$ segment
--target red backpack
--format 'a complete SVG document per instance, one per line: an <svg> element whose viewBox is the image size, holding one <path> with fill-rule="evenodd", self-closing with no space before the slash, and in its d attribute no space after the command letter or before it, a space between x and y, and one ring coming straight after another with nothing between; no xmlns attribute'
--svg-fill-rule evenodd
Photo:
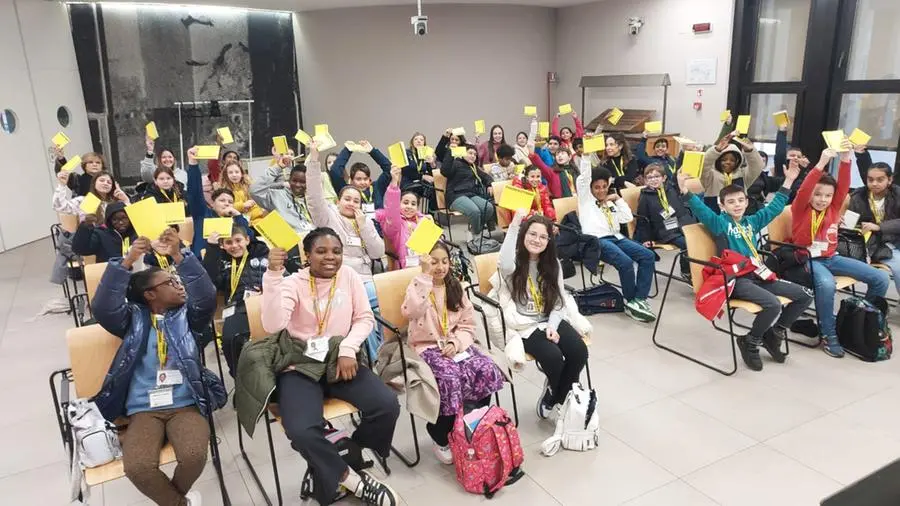
<svg viewBox="0 0 900 506"><path fill-rule="evenodd" d="M478 423L470 440L467 435L463 411L456 418L455 425L449 436L449 445L453 456L457 479L466 491L490 498L505 485L512 484L525 474L520 469L524 456L516 426L505 411L501 407L491 406Z"/></svg>

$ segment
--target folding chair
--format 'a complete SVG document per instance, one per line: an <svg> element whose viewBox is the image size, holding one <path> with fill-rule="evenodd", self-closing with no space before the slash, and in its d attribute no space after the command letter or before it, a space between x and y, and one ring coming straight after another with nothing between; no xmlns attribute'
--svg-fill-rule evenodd
<svg viewBox="0 0 900 506"><path fill-rule="evenodd" d="M501 230L507 230L512 217L511 211L495 206L497 225ZM492 189L494 200L495 202L499 202L504 189L512 183L509 181L496 181L492 183Z"/></svg>
<svg viewBox="0 0 900 506"><path fill-rule="evenodd" d="M452 216L462 216L461 212L450 210L446 201L446 191L447 181L446 177L442 175L440 170L436 169L432 171L433 181L437 205L437 209L433 211L436 223L441 224L440 217L442 214L446 219L450 242L453 242L452 235Z"/></svg>
<svg viewBox="0 0 900 506"><path fill-rule="evenodd" d="M646 217L642 217L637 214L641 191L645 188L643 186L639 187L627 188L620 192L621 197L625 200L634 215L634 219L628 225L629 237L634 238L637 222L640 219L649 219ZM653 242L651 249L669 252L676 252L681 250L678 247L671 244ZM688 282L679 276L675 279L679 281ZM666 272L657 270L657 274L666 275ZM657 294L658 292L658 282L657 284Z"/></svg>
<svg viewBox="0 0 900 506"><path fill-rule="evenodd" d="M556 224L560 225L566 215L572 212L578 213L578 199L576 196L553 199L552 202L556 216ZM585 268L582 262L578 261L580 268L580 272L582 281L582 285L585 289L588 287L587 280L585 276ZM590 277L593 285L593 273Z"/></svg>
<svg viewBox="0 0 900 506"><path fill-rule="evenodd" d="M652 339L655 346L662 349L727 376L733 375L737 370L737 357L735 339L734 326L746 327L734 322L734 314L739 309L755 315L763 309L756 304L743 300L733 299L729 293L726 298L726 313L728 320L728 329L719 327L714 320L711 325L718 331L729 335L731 346L732 366L731 370L724 370L675 349L659 343L657 336L672 279L671 275L677 263L673 262L668 280L666 284L654 329ZM698 293L703 283L702 271L705 266L718 270L724 277L725 273L724 268L709 261L718 252L713 238L702 224L691 224L682 227L687 245L687 258L691 265L692 283L694 294ZM784 297L777 297L784 306L792 301ZM676 255L676 260L686 253L680 252Z"/></svg>
<svg viewBox="0 0 900 506"><path fill-rule="evenodd" d="M250 341L262 339L270 335L264 330L261 319L261 296L254 296L245 299L245 304L250 332ZM284 504L283 497L272 436L271 425L274 421L280 423L280 416L271 415L268 409L263 409L263 414L277 496L279 505ZM323 418L327 421L359 412L357 408L351 404L338 399L329 398L324 400L323 407ZM242 427L238 424L238 436L239 448L254 481L267 504L271 506L272 502L262 483L260 478L244 447ZM301 493L301 500L311 496L311 488L306 485L308 477L304 475ZM385 472L390 475L390 470L385 465Z"/></svg>
<svg viewBox="0 0 900 506"><path fill-rule="evenodd" d="M71 454L73 450L72 429L65 414L69 401L69 382L73 384L76 398L91 398L99 392L111 364L123 340L107 332L98 324L68 329L66 336L71 368L54 372L50 377L51 391L64 444ZM125 476L123 459L117 459L109 464L83 470L86 484L91 487L121 478ZM211 414L207 417L210 429L210 447L213 461L220 487L223 503L227 505L231 504L224 483L215 427ZM166 443L161 449L159 461L160 466L177 461L172 444ZM61 376L59 394L54 384L54 376ZM118 427L128 420L124 418L116 421ZM127 427L119 430L120 436L127 431Z"/></svg>

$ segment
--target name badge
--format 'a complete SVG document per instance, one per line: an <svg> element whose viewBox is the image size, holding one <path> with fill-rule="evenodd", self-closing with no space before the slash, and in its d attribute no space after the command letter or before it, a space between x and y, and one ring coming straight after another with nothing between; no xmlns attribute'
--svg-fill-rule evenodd
<svg viewBox="0 0 900 506"><path fill-rule="evenodd" d="M232 305L226 306L223 310L222 315L223 319L225 319L229 318L234 315L235 311L235 307L232 303ZM246 299L246 294L245 297Z"/></svg>
<svg viewBox="0 0 900 506"><path fill-rule="evenodd" d="M360 237L356 236L351 236L347 238L346 244L347 246L360 247L362 246L362 242Z"/></svg>
<svg viewBox="0 0 900 506"><path fill-rule="evenodd" d="M823 241L814 241L808 249L810 256L814 258L821 257L827 250L829 246L827 242Z"/></svg>
<svg viewBox="0 0 900 506"><path fill-rule="evenodd" d="M672 216L665 219L664 222L664 226L666 230L674 230L679 228L678 217Z"/></svg>
<svg viewBox="0 0 900 506"><path fill-rule="evenodd" d="M156 380L157 387L179 385L183 383L183 377L181 371L177 369L165 369L157 371L157 382Z"/></svg>
<svg viewBox="0 0 900 506"><path fill-rule="evenodd" d="M261 292L256 290L250 290L248 289L244 291L244 300L248 299L248 298L256 296L261 295Z"/></svg>
<svg viewBox="0 0 900 506"><path fill-rule="evenodd" d="M406 259L406 266L409 267L420 266L420 258L417 253L412 252L412 253L408 252Z"/></svg>
<svg viewBox="0 0 900 506"><path fill-rule="evenodd" d="M305 355L319 362L323 362L329 350L329 337L321 337L313 338L307 341L307 347Z"/></svg>
<svg viewBox="0 0 900 506"><path fill-rule="evenodd" d="M376 212L375 211L375 204L373 203L366 203L362 204L362 211L367 214Z"/></svg>
<svg viewBox="0 0 900 506"><path fill-rule="evenodd" d="M149 390L149 402L151 408L157 408L169 406L173 405L173 388L169 386L159 387Z"/></svg>
<svg viewBox="0 0 900 506"><path fill-rule="evenodd" d="M463 352L458 353L453 357L453 361L457 363L467 359L471 356L469 352L465 351Z"/></svg>
<svg viewBox="0 0 900 506"><path fill-rule="evenodd" d="M529 300L526 304L526 311L532 313L536 312L536 306L534 302Z"/></svg>
<svg viewBox="0 0 900 506"><path fill-rule="evenodd" d="M614 236L616 240L621 240L625 238L621 233L615 233Z"/></svg>
<svg viewBox="0 0 900 506"><path fill-rule="evenodd" d="M774 278L774 275L770 269L757 259L751 259L752 264L756 267L754 274L764 281L768 281Z"/></svg>
<svg viewBox="0 0 900 506"><path fill-rule="evenodd" d="M675 213L675 209L670 206L668 209L660 211L660 215L664 218L662 219L667 219L674 215Z"/></svg>

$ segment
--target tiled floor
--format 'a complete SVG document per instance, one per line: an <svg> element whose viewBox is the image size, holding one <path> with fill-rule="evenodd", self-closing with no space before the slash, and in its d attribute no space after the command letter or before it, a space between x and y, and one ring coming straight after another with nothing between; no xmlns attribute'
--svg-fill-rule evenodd
<svg viewBox="0 0 900 506"><path fill-rule="evenodd" d="M537 421L532 409L542 380L533 365L516 377L527 477L489 502L496 505L625 505L630 506L811 505L900 456L900 433L894 429L900 416L900 359L871 365L850 357L837 361L819 351L793 346L786 365L765 361L765 370L758 374L741 367L734 377L725 377L656 348L651 341L652 326L635 323L621 314L591 317L595 325L590 365L600 401L602 435L599 449L588 453L563 452L549 459L539 454L540 442L552 432L552 424ZM63 334L72 322L66 315L36 316L44 303L62 293L46 279L52 259L48 242L43 241L0 255L0 405L6 406L0 420L0 499L3 504L67 504L67 464L50 404L47 377L51 371L68 365ZM391 482L407 505L433 506L486 503L484 499L464 493L455 481L452 467L440 466L432 456L423 430L419 431L424 454L420 466L409 470L394 458ZM727 341L694 312L689 287L676 283L671 287L659 339L726 365L731 351ZM216 413L226 484L234 505L264 504L239 453L234 412L228 409ZM299 480L306 466L276 427L273 435L287 504L299 504ZM89 503L112 505L150 504L124 479L94 489ZM263 430L247 444L248 450L271 494L274 489ZM204 493L204 504L220 504L217 482L210 466L195 486ZM402 449L411 449L408 418L402 417L394 442ZM510 407L508 394L501 401Z"/></svg>

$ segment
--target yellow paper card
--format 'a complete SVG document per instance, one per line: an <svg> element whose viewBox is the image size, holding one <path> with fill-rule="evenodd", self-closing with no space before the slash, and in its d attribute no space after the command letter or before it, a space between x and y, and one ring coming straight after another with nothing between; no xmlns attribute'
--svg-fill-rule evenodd
<svg viewBox="0 0 900 506"><path fill-rule="evenodd" d="M451 147L451 153L452 157L456 158L460 158L464 156L466 153L466 147L464 146L459 146L455 147Z"/></svg>
<svg viewBox="0 0 900 506"><path fill-rule="evenodd" d="M689 138L677 136L673 136L674 140L683 146L684 145L695 145L698 143Z"/></svg>
<svg viewBox="0 0 900 506"><path fill-rule="evenodd" d="M185 205L181 202L174 202L170 203L158 203L158 205L163 214L166 225L181 224L186 221L185 212Z"/></svg>
<svg viewBox="0 0 900 506"><path fill-rule="evenodd" d="M783 110L775 113L773 115L776 125L781 128L788 126L790 122L787 110Z"/></svg>
<svg viewBox="0 0 900 506"><path fill-rule="evenodd" d="M80 205L80 209L87 214L91 214L97 211L98 208L102 201L93 193L89 192L85 196ZM179 204L182 205L182 209L184 204Z"/></svg>
<svg viewBox="0 0 900 506"><path fill-rule="evenodd" d="M230 144L235 143L229 127L222 127L217 129L218 135L221 139L222 144Z"/></svg>
<svg viewBox="0 0 900 506"><path fill-rule="evenodd" d="M409 162L405 145L403 142L398 142L388 147L388 153L392 166L405 167L409 165Z"/></svg>
<svg viewBox="0 0 900 506"><path fill-rule="evenodd" d="M58 132L57 134L52 137L52 143L59 148L62 148L69 144L70 140L66 134L62 132Z"/></svg>
<svg viewBox="0 0 900 506"><path fill-rule="evenodd" d="M845 133L841 130L837 130L833 131L825 131L821 133L828 147L829 148L837 152L844 152L849 150L842 148L842 143L845 137Z"/></svg>
<svg viewBox="0 0 900 506"><path fill-rule="evenodd" d="M425 255L429 254L438 240L439 240L443 232L442 228L435 224L433 220L427 219L421 219L417 226L407 241L406 246L410 249L417 253Z"/></svg>
<svg viewBox="0 0 900 506"><path fill-rule="evenodd" d="M66 164L61 167L61 171L71 171L82 164L82 160L80 156L76 155L69 159Z"/></svg>
<svg viewBox="0 0 900 506"><path fill-rule="evenodd" d="M317 150L321 152L331 149L337 146L335 141L332 136L328 133L315 135L313 138L316 142Z"/></svg>
<svg viewBox="0 0 900 506"><path fill-rule="evenodd" d="M304 145L308 145L311 139L311 137L306 132L301 129L299 129L294 137L297 141Z"/></svg>
<svg viewBox="0 0 900 506"><path fill-rule="evenodd" d="M156 140L159 136L158 132L157 127L154 121L150 121L145 127L146 136L152 140Z"/></svg>
<svg viewBox="0 0 900 506"><path fill-rule="evenodd" d="M483 120L475 120L474 125L475 135L485 134L485 121Z"/></svg>
<svg viewBox="0 0 900 506"><path fill-rule="evenodd" d="M566 104L560 105L558 109L559 110L559 114L563 115L567 114L571 114L573 111L571 104Z"/></svg>
<svg viewBox="0 0 900 506"><path fill-rule="evenodd" d="M464 127L456 127L458 128L454 128L451 130L451 134L457 136L463 136L466 134L465 129Z"/></svg>
<svg viewBox="0 0 900 506"><path fill-rule="evenodd" d="M434 148L427 146L417 147L417 154L419 159L422 160L434 154Z"/></svg>
<svg viewBox="0 0 900 506"><path fill-rule="evenodd" d="M355 142L351 141L348 141L344 143L344 145L349 151L354 152L365 152L365 148L361 145Z"/></svg>
<svg viewBox="0 0 900 506"><path fill-rule="evenodd" d="M534 192L510 185L506 185L502 190L498 203L500 207L514 211L521 210L526 210L530 209L535 197Z"/></svg>
<svg viewBox="0 0 900 506"><path fill-rule="evenodd" d="M550 122L539 122L538 127L539 127L538 132L539 136L545 139L549 138L550 134Z"/></svg>
<svg viewBox="0 0 900 506"><path fill-rule="evenodd" d="M154 198L147 198L124 208L138 236L146 237L152 240L159 238L168 227L165 222L164 216Z"/></svg>
<svg viewBox="0 0 900 506"><path fill-rule="evenodd" d="M685 151L683 161L681 168L682 171L688 175L695 178L699 178L702 171L705 155L703 152L689 151Z"/></svg>
<svg viewBox="0 0 900 506"><path fill-rule="evenodd" d="M329 134L329 128L327 124L319 124L315 125L314 135L317 136L322 135Z"/></svg>
<svg viewBox="0 0 900 506"><path fill-rule="evenodd" d="M660 121L645 122L645 131L651 134L657 134L662 133L662 122Z"/></svg>
<svg viewBox="0 0 900 506"><path fill-rule="evenodd" d="M868 145L872 137L866 133L858 128L857 128L850 134L849 140L855 145Z"/></svg>
<svg viewBox="0 0 900 506"><path fill-rule="evenodd" d="M218 159L220 151L220 146L216 145L206 145L204 146L198 146L196 157L198 159L207 160Z"/></svg>
<svg viewBox="0 0 900 506"><path fill-rule="evenodd" d="M524 173L526 166L525 164L516 164L515 174L520 175Z"/></svg>
<svg viewBox="0 0 900 506"><path fill-rule="evenodd" d="M596 135L589 138L584 138L583 143L584 153L591 153L603 151L605 150L605 135Z"/></svg>
<svg viewBox="0 0 900 506"><path fill-rule="evenodd" d="M537 107L535 106L524 106L524 115L527 116L536 116L537 114Z"/></svg>
<svg viewBox="0 0 900 506"><path fill-rule="evenodd" d="M217 218L205 218L203 221L203 237L206 238L210 237L213 233L217 233L222 238L231 236L231 233L234 223L233 217L219 217Z"/></svg>
<svg viewBox="0 0 900 506"><path fill-rule="evenodd" d="M298 244L300 240L298 233L283 219L277 211L273 211L257 222L255 226L256 230L260 232L271 246L277 247L285 250L289 250Z"/></svg>
<svg viewBox="0 0 900 506"><path fill-rule="evenodd" d="M618 123L624 115L624 112L617 108L613 108L610 112L607 117L608 122L613 125L617 125Z"/></svg>
<svg viewBox="0 0 900 506"><path fill-rule="evenodd" d="M720 115L720 121L724 123L725 122L726 122L731 114L731 110L724 110Z"/></svg>
<svg viewBox="0 0 900 506"><path fill-rule="evenodd" d="M740 115L737 120L736 127L737 132L742 135L747 135L749 131L751 120L751 115Z"/></svg>
<svg viewBox="0 0 900 506"><path fill-rule="evenodd" d="M286 136L282 135L283 136L277 136L272 138L274 148L278 154L288 154L289 148L287 142Z"/></svg>

